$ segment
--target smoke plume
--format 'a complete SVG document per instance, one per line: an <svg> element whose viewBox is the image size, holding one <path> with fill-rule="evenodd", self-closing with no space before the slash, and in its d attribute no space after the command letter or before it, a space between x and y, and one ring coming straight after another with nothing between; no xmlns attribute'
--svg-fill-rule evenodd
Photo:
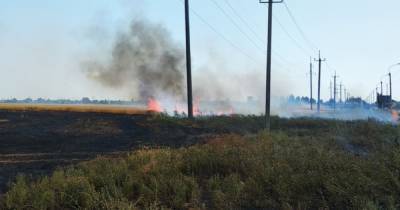
<svg viewBox="0 0 400 210"><path fill-rule="evenodd" d="M100 55L84 63L84 71L88 77L104 87L111 88L124 93L130 97L144 101L153 98L160 102L163 110L171 111L176 110L185 111L186 96L184 49L173 41L168 32L162 25L149 22L142 19L136 19L131 22L128 30L117 35L110 51L104 51L110 57L105 61ZM200 112L220 112L251 113L256 114L261 113L264 108L265 94L265 76L263 70L259 71L255 69L244 69L234 66L229 66L224 57L220 55L215 49L209 49L204 64L193 71L193 92L195 107ZM288 85L283 80L273 84L274 96L285 94L288 90ZM275 74L275 80L279 80L280 76ZM237 102L241 102L240 107L236 106ZM255 101L248 101L249 97Z"/></svg>
<svg viewBox="0 0 400 210"><path fill-rule="evenodd" d="M182 72L184 55L182 48L178 47L172 40L167 30L162 26L158 24L154 24L144 20L133 20L128 31L119 33L113 45L110 60L104 64L97 60L92 60L85 62L85 72L88 77L107 87L118 89L128 89L131 95L142 100L146 100L151 97L173 96L178 99L182 99L184 94L184 76Z"/></svg>

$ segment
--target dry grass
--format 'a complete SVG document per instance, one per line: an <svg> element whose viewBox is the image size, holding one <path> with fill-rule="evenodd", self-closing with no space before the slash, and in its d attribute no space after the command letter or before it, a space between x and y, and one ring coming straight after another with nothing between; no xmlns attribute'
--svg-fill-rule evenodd
<svg viewBox="0 0 400 210"><path fill-rule="evenodd" d="M381 151L375 151L364 157L347 152L328 136L318 136L290 137L283 133L261 133L250 136L226 135L212 139L206 144L176 149L165 148L159 149L142 149L117 158L99 157L93 160L63 169L56 170L53 175L33 181L27 177L18 177L4 197L2 209L141 209L264 209L400 209L400 177L399 173L400 163L400 146L394 146ZM364 131L359 128L353 128L358 132Z"/></svg>
<svg viewBox="0 0 400 210"><path fill-rule="evenodd" d="M40 104L8 104L0 103L0 110L15 111L33 111L44 112L48 111L61 112L82 112L99 113L122 114L135 115L144 114L148 114L149 112L147 109L128 106L106 105L62 105Z"/></svg>

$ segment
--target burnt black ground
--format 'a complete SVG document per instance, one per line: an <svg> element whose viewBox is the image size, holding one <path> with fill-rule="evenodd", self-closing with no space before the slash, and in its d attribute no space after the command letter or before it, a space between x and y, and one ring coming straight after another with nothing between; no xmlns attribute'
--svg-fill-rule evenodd
<svg viewBox="0 0 400 210"><path fill-rule="evenodd" d="M251 135L263 130L264 120L263 116L244 116L240 115L230 116L198 117L194 120L190 120L180 117L168 117L161 115L132 115L97 113L60 112L4 111L0 110L0 195L7 190L7 183L14 180L18 174L22 173L34 178L43 175L48 175L57 168L95 158L97 156L119 156L136 149L143 147L185 147L199 143L203 143L216 136L227 134ZM400 127L389 124L383 124L373 120L361 121L340 121L311 118L297 118L289 119L273 117L271 122L273 132L293 138L299 138L309 141L320 141L327 142L334 147L342 148L343 152L351 153L352 155L366 157L372 152L385 152L400 145Z"/></svg>
<svg viewBox="0 0 400 210"><path fill-rule="evenodd" d="M90 159L100 155L120 155L139 147L148 146L160 146L177 147L186 146L201 142L204 137L212 135L215 131L208 129L191 126L179 125L172 123L157 123L152 115L131 115L88 113L62 112L20 112L0 111L0 193L5 191L9 182L15 179L18 174L23 173L34 177L52 172L55 168Z"/></svg>

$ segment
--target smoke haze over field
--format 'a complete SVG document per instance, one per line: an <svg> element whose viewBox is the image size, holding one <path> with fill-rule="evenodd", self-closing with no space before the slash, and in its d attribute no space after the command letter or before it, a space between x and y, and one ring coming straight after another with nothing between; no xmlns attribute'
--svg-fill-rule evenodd
<svg viewBox="0 0 400 210"><path fill-rule="evenodd" d="M171 96L183 99L184 84L184 78L182 70L184 65L184 51L177 44L173 42L167 30L162 26L158 24L154 24L144 20L135 19L131 22L129 31L118 35L113 47L111 54L111 59L103 65L102 61L92 60L84 62L84 71L88 77L107 87L126 90L131 94L133 98L138 98L145 100L151 97Z"/></svg>
<svg viewBox="0 0 400 210"><path fill-rule="evenodd" d="M143 19L133 19L129 26L129 30L121 30L113 41L109 50L103 48L98 50L106 54L106 60L100 56L83 61L83 71L88 78L107 88L124 93L134 99L146 100L153 97L169 104L163 107L173 108L177 102L183 103L186 99L186 80L185 49L171 38L168 30L160 24L156 24ZM226 107L230 107L229 101L244 101L250 96L259 102L258 107L252 107L257 114L262 111L265 98L265 72L249 69L236 69L228 64L223 57L214 49L210 48L205 63L193 71L193 92L195 101L226 101ZM289 80L278 72L274 72L273 92L272 96L277 97L290 94Z"/></svg>
<svg viewBox="0 0 400 210"><path fill-rule="evenodd" d="M86 60L83 64L83 70L87 77L97 82L103 86L120 91L126 91L132 98L146 100L150 97L174 99L182 101L186 99L185 60L184 48L172 40L167 29L160 24L156 24L142 19L136 19L131 22L128 32L121 32L117 35L110 52L108 52L110 59L106 61L102 60ZM199 100L245 100L248 96L252 96L263 101L265 89L264 85L265 75L261 72L247 70L246 72L235 72L227 66L222 56L219 56L216 50L210 50L207 63L193 72L193 86L194 97ZM288 90L283 91L283 82L277 82L274 87L282 86L276 93L283 94L289 94Z"/></svg>
<svg viewBox="0 0 400 210"><path fill-rule="evenodd" d="M113 57L113 52L118 43L128 42L133 47L129 22L135 17L145 17L149 24L157 27L160 22L171 34L167 40L173 40L171 46L180 53L177 69L182 72L181 86L167 88L167 92L174 94L185 99L184 46L185 41L184 6L181 1L165 1L121 0L109 1L87 0L32 1L10 0L0 2L0 91L0 98L68 98L79 99L83 97L89 97L93 99L138 99L157 91L144 88L139 91L139 85L151 87L147 84L137 84L139 76L135 75L136 81L104 81L118 59ZM365 1L362 7L358 7L359 2L342 1L350 5L345 8L336 2L315 1L292 1L288 3L300 26L309 39L322 51L322 55L329 62L322 64L321 97L326 101L329 97L329 83L335 71L351 94L365 98L386 73L389 66L399 61L400 44L397 40L400 34L398 25L400 0L390 0L383 4L378 5L372 0ZM193 1L191 7L210 25L208 26L192 12L191 19L193 67L193 86L213 86L217 89L204 89L196 93L212 98L225 94L224 99L238 97L243 101L248 94L262 100L265 81L266 16L268 11L256 1L229 1L232 5L254 30L254 35L235 15L228 6L221 2L221 6L228 13L256 44L250 42L226 16L210 1ZM285 8L281 5L276 8L276 18L286 27L286 31L275 25L273 35L273 50L272 93L283 97L289 93L304 96L309 94L308 68L309 56L316 58L317 52L305 52L296 45L311 51L293 23ZM240 79L250 72L255 72L255 84ZM219 56L213 60L209 58L209 48L218 50ZM400 86L394 82L393 87L394 98L399 99ZM214 60L226 61L224 66L212 69ZM116 78L132 78L132 72L116 74ZM393 81L400 77L399 66L393 69ZM386 13L379 15L372 15L377 9ZM82 73L82 61L85 61L85 73ZM206 70L213 74L201 74ZM287 31L297 42L293 42ZM126 40L118 41L121 36ZM215 33L210 26L220 33ZM387 76L383 82L387 84ZM282 86L291 84L288 88ZM317 83L316 76L313 84Z"/></svg>

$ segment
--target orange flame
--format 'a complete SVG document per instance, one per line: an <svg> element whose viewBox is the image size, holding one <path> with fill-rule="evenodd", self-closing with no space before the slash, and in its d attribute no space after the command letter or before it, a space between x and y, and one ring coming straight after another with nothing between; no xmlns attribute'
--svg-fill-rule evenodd
<svg viewBox="0 0 400 210"><path fill-rule="evenodd" d="M234 115L234 109L231 107L229 111L229 115L232 115L230 116Z"/></svg>
<svg viewBox="0 0 400 210"><path fill-rule="evenodd" d="M162 112L162 109L159 102L155 99L153 98L149 98L148 100L147 107L149 111L158 112Z"/></svg>
<svg viewBox="0 0 400 210"><path fill-rule="evenodd" d="M399 114L396 110L392 110L392 121L393 123L397 123L399 120Z"/></svg>
<svg viewBox="0 0 400 210"><path fill-rule="evenodd" d="M196 117L197 116L201 115L200 108L200 99L198 98L196 99L195 100L193 106L193 113Z"/></svg>

